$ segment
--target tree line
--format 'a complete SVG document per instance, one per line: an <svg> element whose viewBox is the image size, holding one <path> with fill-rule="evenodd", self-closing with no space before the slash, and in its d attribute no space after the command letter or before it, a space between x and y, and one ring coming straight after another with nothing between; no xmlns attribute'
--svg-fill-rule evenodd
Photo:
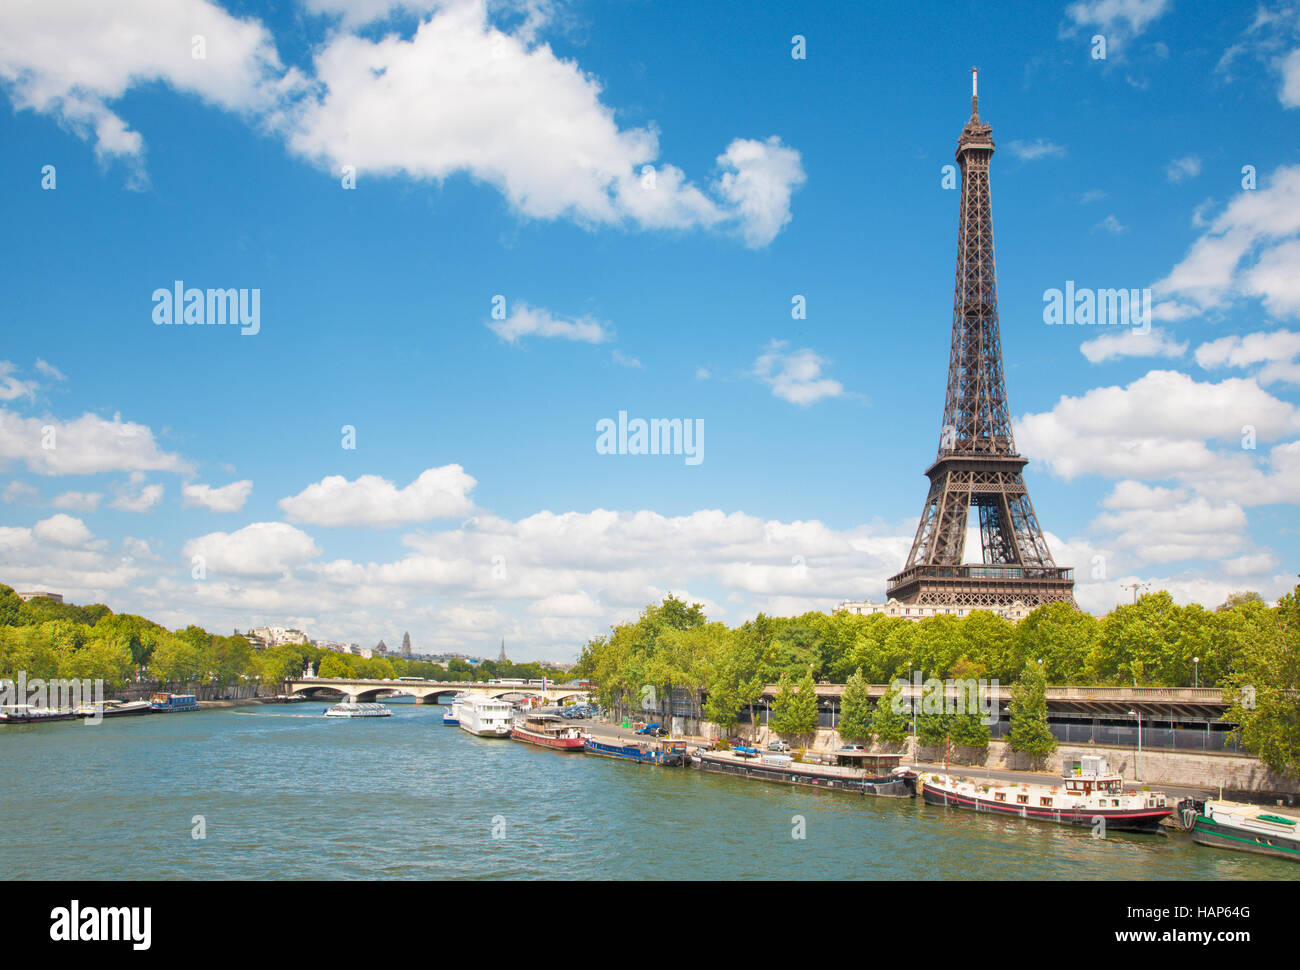
<svg viewBox="0 0 1300 970"><path fill-rule="evenodd" d="M476 665L454 658L444 665L398 657L364 657L295 644L255 649L244 636L212 634L194 624L174 631L139 615L117 614L103 604L81 606L39 597L23 602L10 587L0 583L0 678L16 679L21 671L29 678L102 680L108 690L139 683L224 687L250 682L264 691L279 690L287 679L300 676L310 663L319 676L367 679L392 679L405 676L454 681L506 678L567 680L564 672L535 663L517 664L485 660Z"/></svg>
<svg viewBox="0 0 1300 970"><path fill-rule="evenodd" d="M1046 725L1045 684L1220 688L1231 706L1225 718L1237 725L1236 740L1275 770L1300 774L1300 585L1271 608L1255 593L1235 594L1215 609L1175 603L1166 591L1151 593L1098 618L1059 602L1038 608L1017 624L979 609L963 617L943 615L913 621L891 616L809 612L795 617L758 616L735 627L708 620L700 604L689 604L672 595L646 607L636 621L615 625L583 646L575 674L593 680L602 705L614 711L636 711L647 696L668 697L683 691L701 716L730 731L748 710L750 724L766 683L779 684L769 723L779 734L809 734L817 725L815 683L846 683L838 727L843 737L899 742L908 734L910 715L894 712L891 693L877 705L866 696L867 684L888 684L917 670L923 678L994 679L1012 686L1012 747L1040 755L1055 747ZM974 714L917 716L920 743L988 744L988 730Z"/></svg>

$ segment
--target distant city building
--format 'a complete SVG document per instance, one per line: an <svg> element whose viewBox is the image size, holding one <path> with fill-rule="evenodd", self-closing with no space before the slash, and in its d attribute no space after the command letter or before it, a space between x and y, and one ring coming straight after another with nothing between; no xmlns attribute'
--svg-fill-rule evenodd
<svg viewBox="0 0 1300 970"><path fill-rule="evenodd" d="M500 652L497 661L500 664L506 664L509 662L504 647L504 640L502 637Z"/></svg>
<svg viewBox="0 0 1300 970"><path fill-rule="evenodd" d="M377 653L385 656L388 652L388 649L383 639L381 639L373 650L373 653Z"/></svg>
<svg viewBox="0 0 1300 970"><path fill-rule="evenodd" d="M313 641L313 645L320 649L328 650L340 653L355 653L359 648L359 644L321 639Z"/></svg>
<svg viewBox="0 0 1300 970"><path fill-rule="evenodd" d="M409 659L412 655L411 641L409 632L405 632L403 636L401 651L402 656Z"/></svg>
<svg viewBox="0 0 1300 970"><path fill-rule="evenodd" d="M242 635L255 647L261 649L288 644L303 645L310 643L309 639L305 633L296 629L279 626L270 626L251 629L241 634L236 628L235 635Z"/></svg>
<svg viewBox="0 0 1300 970"><path fill-rule="evenodd" d="M64 602L63 595L57 593L46 591L16 591L16 595L23 601L29 601L35 598L45 598L61 604Z"/></svg>
<svg viewBox="0 0 1300 970"><path fill-rule="evenodd" d="M948 605L923 605L903 603L895 599L891 599L884 603L875 603L868 600L842 602L835 608L859 615L883 614L914 621L940 615L967 616L972 610L981 609L997 614L1010 621L1017 622L1027 616L1032 610L1019 601L1003 606L985 606L981 607Z"/></svg>

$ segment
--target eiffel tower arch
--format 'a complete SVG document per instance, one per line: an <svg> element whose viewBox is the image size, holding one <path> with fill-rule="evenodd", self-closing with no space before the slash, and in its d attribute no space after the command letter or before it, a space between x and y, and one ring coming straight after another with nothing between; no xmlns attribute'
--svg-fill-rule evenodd
<svg viewBox="0 0 1300 970"><path fill-rule="evenodd" d="M972 113L959 138L956 157L961 173L958 246L950 358L942 431L936 460L925 472L931 484L905 567L887 581L888 598L912 605L999 609L1019 602L1030 608L1054 601L1073 603L1073 569L1056 566L1033 510L1022 472L1028 461L1015 452L1002 361L997 299L989 170L994 147L990 127L978 118L977 70L972 70ZM983 562L971 564L963 562L970 508L978 509Z"/></svg>

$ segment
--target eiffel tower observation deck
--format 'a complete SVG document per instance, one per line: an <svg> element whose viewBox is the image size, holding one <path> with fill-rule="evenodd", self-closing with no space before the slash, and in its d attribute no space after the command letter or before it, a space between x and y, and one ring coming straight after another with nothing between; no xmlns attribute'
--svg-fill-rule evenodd
<svg viewBox="0 0 1300 970"><path fill-rule="evenodd" d="M1019 603L1028 608L1059 600L1073 604L1073 570L1055 565L1037 520L1021 472L1028 461L1017 453L1013 438L1003 370L997 300L989 169L994 147L991 128L978 115L977 69L972 69L972 111L959 139L955 158L962 173L952 337L943 423L937 459L925 472L931 484L906 566L888 581L887 596L902 603L926 606L1000 609ZM964 563L970 507L978 509L983 562Z"/></svg>

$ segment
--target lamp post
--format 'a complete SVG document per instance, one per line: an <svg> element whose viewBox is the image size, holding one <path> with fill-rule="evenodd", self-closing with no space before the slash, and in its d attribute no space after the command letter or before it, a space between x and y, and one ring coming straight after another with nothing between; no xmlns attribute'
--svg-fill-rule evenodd
<svg viewBox="0 0 1300 970"><path fill-rule="evenodd" d="M1140 782L1140 765L1141 743L1141 728L1140 713L1130 709L1129 715L1137 718L1137 752L1135 760L1135 781Z"/></svg>
<svg viewBox="0 0 1300 970"><path fill-rule="evenodd" d="M1199 657L1193 657L1194 671L1194 687L1199 687L1198 667L1199 661Z"/></svg>
<svg viewBox="0 0 1300 970"><path fill-rule="evenodd" d="M913 666L913 662L909 659L909 688L912 692L910 697L912 714L912 739L913 755L912 759L915 764L919 759L919 738L917 734L917 711L915 686L912 674Z"/></svg>

